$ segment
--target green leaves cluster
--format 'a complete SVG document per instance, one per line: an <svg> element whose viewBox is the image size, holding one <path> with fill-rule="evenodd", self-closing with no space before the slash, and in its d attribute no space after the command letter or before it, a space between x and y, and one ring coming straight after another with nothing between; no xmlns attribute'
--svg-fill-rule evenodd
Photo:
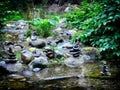
<svg viewBox="0 0 120 90"><path fill-rule="evenodd" d="M35 31L40 35L38 36L46 37L50 36L52 32L52 30L51 32L52 27L56 26L58 21L59 21L59 17L56 16L52 19L45 19L37 18L33 20L35 21L30 21L29 23L31 26L32 31L33 30L37 30Z"/></svg>
<svg viewBox="0 0 120 90"><path fill-rule="evenodd" d="M102 57L111 58L119 58L120 56L120 40L119 42L120 36L120 29L119 25L120 19L120 1L118 0L108 0L104 1L100 4L103 6L103 10L100 12L98 16L97 16L93 19L94 21L93 27L91 31L87 32L87 34L90 33L92 33L86 38L90 38L92 43L91 44L91 45L99 47L102 55L104 56Z"/></svg>
<svg viewBox="0 0 120 90"><path fill-rule="evenodd" d="M83 1L81 4L81 8L76 8L78 7L74 8L76 7L70 7L73 8L73 11L69 12L64 15L65 19L66 17L67 19L68 26L69 24L72 28L83 29L83 25L82 24L83 22L87 24L90 22L91 18L94 18L101 10L102 9L100 5L97 3L91 2L93 3L88 3L87 1ZM88 20L85 22L83 21Z"/></svg>
<svg viewBox="0 0 120 90"><path fill-rule="evenodd" d="M92 3L83 2L82 4L82 8L77 11L71 12L70 12L72 16L70 18L70 15L66 16L69 24L70 22L72 26L82 30L83 31L78 34L79 35L75 35L75 37L79 37L81 40L81 42L86 43L93 46L98 47L104 59L105 58L110 59L115 58L119 59L120 55L120 29L119 25L120 19L120 0L101 0L101 3L92 2ZM81 13L82 12L84 13Z"/></svg>

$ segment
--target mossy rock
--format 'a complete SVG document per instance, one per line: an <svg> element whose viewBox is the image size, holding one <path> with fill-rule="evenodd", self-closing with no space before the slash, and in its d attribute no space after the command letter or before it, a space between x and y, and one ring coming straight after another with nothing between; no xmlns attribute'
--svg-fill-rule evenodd
<svg viewBox="0 0 120 90"><path fill-rule="evenodd" d="M100 79L120 79L120 77L117 77L116 73L111 72L111 75L109 76L105 76L103 75L99 72L91 72L93 73L89 73L89 74L85 76L89 78Z"/></svg>
<svg viewBox="0 0 120 90"><path fill-rule="evenodd" d="M100 55L100 53L98 49L94 47L86 47L82 48L82 53L85 54L94 54L98 56Z"/></svg>

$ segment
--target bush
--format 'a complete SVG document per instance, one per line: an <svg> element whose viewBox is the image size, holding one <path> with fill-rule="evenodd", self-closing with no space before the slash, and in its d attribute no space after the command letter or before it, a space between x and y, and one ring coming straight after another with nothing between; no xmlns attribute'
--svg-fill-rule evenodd
<svg viewBox="0 0 120 90"><path fill-rule="evenodd" d="M119 59L120 57L120 38L120 29L119 25L120 19L120 1L118 0L101 0L101 3L91 3L83 2L82 4L82 8L78 11L80 11L78 15L75 10L74 12L70 12L72 16L70 18L70 15L66 16L69 24L70 22L74 27L76 24L76 28L79 28L83 31L78 34L74 36L77 37L79 37L81 41L81 42L86 43L93 46L98 47L100 51L103 58L111 59L115 59L115 58ZM84 12L82 13L80 15L80 12Z"/></svg>
<svg viewBox="0 0 120 90"><path fill-rule="evenodd" d="M51 30L53 26L57 26L56 25L59 20L59 18L57 17L52 18L54 19L46 19L36 18L34 21L30 21L29 24L30 24L32 28L30 28L37 31L35 32L37 32L39 36L46 37L50 36L52 32Z"/></svg>
<svg viewBox="0 0 120 90"><path fill-rule="evenodd" d="M81 23L85 21L85 20L89 21L86 19L89 19L90 21L90 19L95 17L101 10L101 6L97 3L94 2L90 3L86 2L88 1L83 1L81 4L81 8L77 8L70 6L72 7L74 11L69 12L64 15L64 16L67 20L68 25L72 26L72 28L83 29L83 25L82 27L83 24Z"/></svg>
<svg viewBox="0 0 120 90"><path fill-rule="evenodd" d="M90 24L88 25L93 24L93 27L89 28L92 30L88 30L90 31L86 32L86 36L85 37L90 41L92 46L100 47L99 48L99 49L103 57L106 58L110 59L113 58L119 58L120 56L120 40L119 42L120 36L120 29L119 25L120 19L120 1L118 0L106 0L101 3L101 6L103 6L103 10L99 13L99 15L92 19L93 23L91 22L87 23Z"/></svg>

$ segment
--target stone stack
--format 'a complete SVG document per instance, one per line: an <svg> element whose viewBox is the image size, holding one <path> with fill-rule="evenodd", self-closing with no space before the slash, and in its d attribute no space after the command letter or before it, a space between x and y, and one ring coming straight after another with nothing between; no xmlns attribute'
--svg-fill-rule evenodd
<svg viewBox="0 0 120 90"><path fill-rule="evenodd" d="M5 62L8 63L16 63L17 61L16 57L14 53L10 53L8 59L5 59Z"/></svg>
<svg viewBox="0 0 120 90"><path fill-rule="evenodd" d="M79 46L78 47L77 45L73 47L70 51L70 52L73 56L74 57L79 57L80 53L81 55L81 50Z"/></svg>
<svg viewBox="0 0 120 90"><path fill-rule="evenodd" d="M55 58L55 54L54 50L53 50L50 48L46 48L45 51L47 57L51 59L54 58Z"/></svg>

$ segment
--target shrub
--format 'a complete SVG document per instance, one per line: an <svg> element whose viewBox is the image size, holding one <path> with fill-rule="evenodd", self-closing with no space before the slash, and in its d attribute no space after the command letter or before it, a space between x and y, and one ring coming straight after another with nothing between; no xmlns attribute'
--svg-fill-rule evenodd
<svg viewBox="0 0 120 90"><path fill-rule="evenodd" d="M101 53L104 58L119 58L120 56L120 40L119 42L120 36L120 29L119 25L120 19L120 1L118 0L108 0L104 1L100 4L103 6L103 10L100 12L98 16L97 16L93 19L93 23L87 23L89 24L93 24L93 27L89 29L92 29L90 30L87 32L86 31L86 35L85 37L91 41L91 45L94 46L100 47L99 48L99 49Z"/></svg>
<svg viewBox="0 0 120 90"><path fill-rule="evenodd" d="M39 36L46 37L50 36L52 32L51 30L53 26L57 26L56 25L59 20L59 18L57 17L52 18L54 19L45 19L37 18L33 20L35 21L30 21L29 24L30 24L32 28L30 28L36 30Z"/></svg>
<svg viewBox="0 0 120 90"><path fill-rule="evenodd" d="M100 51L103 58L111 59L115 58L119 59L120 57L120 29L119 25L120 19L120 1L118 0L101 0L101 3L90 3L84 2L83 1L81 10L79 13L75 15L75 13L77 11L69 13L73 13L71 18L66 16L68 21L68 23L70 23L74 26L73 24L77 25L77 28L83 29L81 30L83 31L73 37L79 37L81 41L81 42L86 43L93 46L98 47ZM80 14L81 13L80 12L84 12L85 13ZM75 16L74 17L73 16L74 14ZM80 15L81 15L82 16L78 16ZM69 14L68 15L69 17Z"/></svg>
<svg viewBox="0 0 120 90"><path fill-rule="evenodd" d="M97 3L94 2L90 3L86 2L88 1L83 1L81 4L81 8L76 8L72 7L74 11L69 12L64 15L64 16L67 20L68 25L72 26L72 28L83 29L82 22L83 22L87 19L90 20L90 19L95 17L101 10L101 6Z"/></svg>

